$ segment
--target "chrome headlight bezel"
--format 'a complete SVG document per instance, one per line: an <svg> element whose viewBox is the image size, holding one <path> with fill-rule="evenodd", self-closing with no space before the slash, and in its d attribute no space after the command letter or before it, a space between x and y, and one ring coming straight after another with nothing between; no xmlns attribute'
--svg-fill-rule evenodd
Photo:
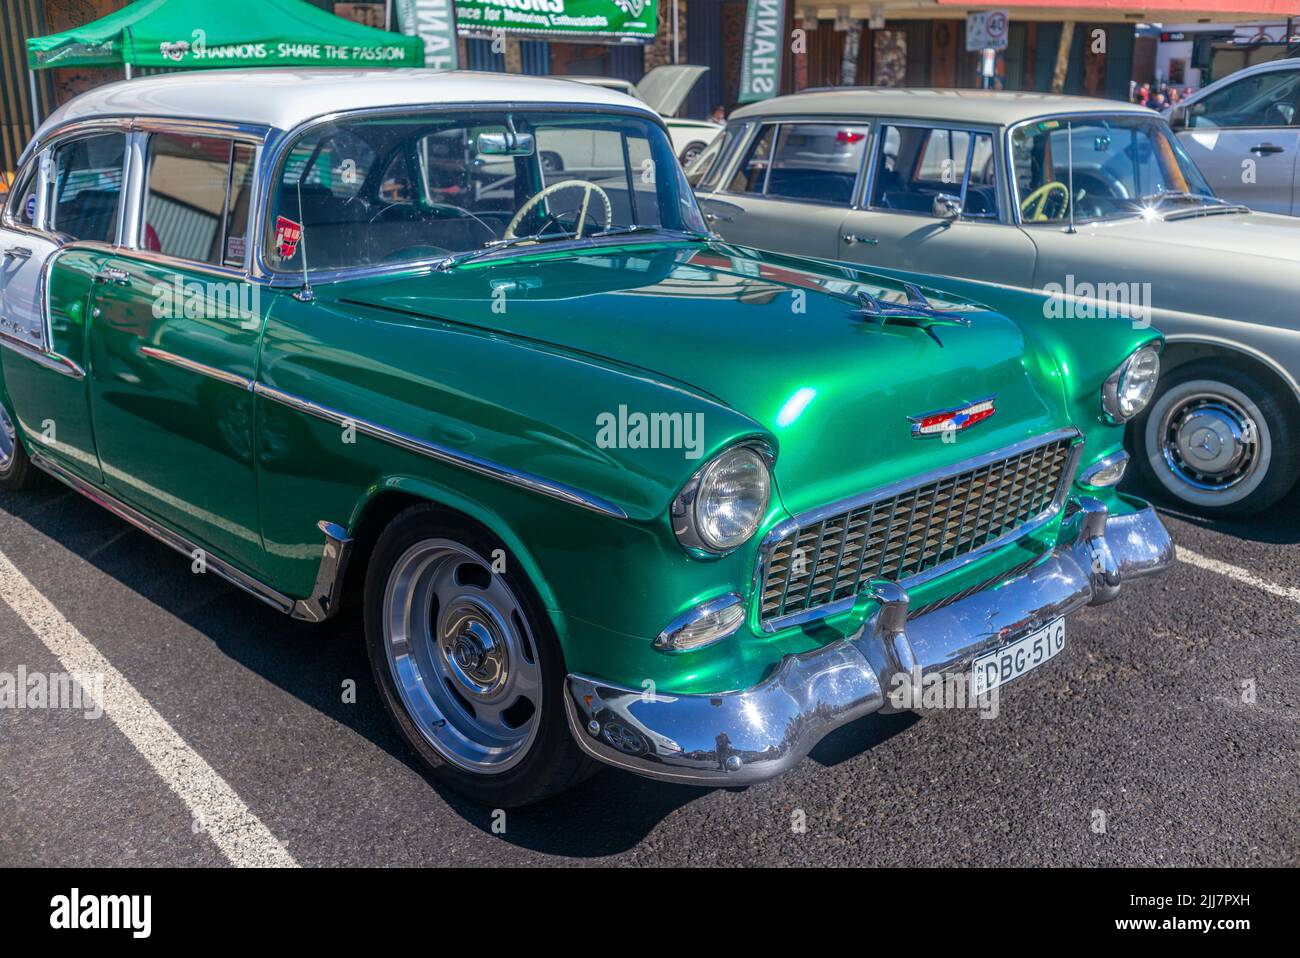
<svg viewBox="0 0 1300 958"><path fill-rule="evenodd" d="M769 445L761 440L747 440L728 447L713 457L691 477L674 499L670 509L670 520L674 534L682 548L694 558L717 558L730 554L751 540L759 529L770 506L773 487L772 471L775 457ZM710 536L699 517L699 495L707 477L724 462L734 455L755 456L762 464L766 478L761 506L755 513L748 532L742 537L731 543L719 542Z"/></svg>
<svg viewBox="0 0 1300 958"><path fill-rule="evenodd" d="M1158 385L1161 366L1159 346L1155 343L1147 343L1132 352L1106 380L1101 390L1101 404L1104 420L1111 425L1123 425L1139 415L1151 403ZM1150 380L1149 388L1140 405L1126 413L1121 397L1126 390L1127 376L1142 363L1149 361L1154 363L1154 375Z"/></svg>

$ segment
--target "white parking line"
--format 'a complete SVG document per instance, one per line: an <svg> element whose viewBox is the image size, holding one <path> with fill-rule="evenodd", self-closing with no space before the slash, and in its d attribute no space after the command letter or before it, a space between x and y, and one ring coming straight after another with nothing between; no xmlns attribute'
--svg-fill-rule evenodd
<svg viewBox="0 0 1300 958"><path fill-rule="evenodd" d="M1179 561L1228 577L1249 586L1292 601L1300 604L1300 588L1276 585L1254 575L1246 569L1204 556L1178 545L1175 550Z"/></svg>
<svg viewBox="0 0 1300 958"><path fill-rule="evenodd" d="M212 840L234 865L252 867L297 867L297 862L262 822L247 807L228 783L189 745L110 662L46 599L0 550L0 598L27 624L70 674L103 675L102 701L96 702L169 787L186 804ZM95 689L87 687L82 693L93 698Z"/></svg>

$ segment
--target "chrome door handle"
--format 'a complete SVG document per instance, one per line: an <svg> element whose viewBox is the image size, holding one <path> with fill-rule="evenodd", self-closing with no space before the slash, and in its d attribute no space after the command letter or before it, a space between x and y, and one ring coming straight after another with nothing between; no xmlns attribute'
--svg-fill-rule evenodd
<svg viewBox="0 0 1300 958"><path fill-rule="evenodd" d="M128 285L131 278L130 274L125 270L114 268L106 268L95 275L94 281L101 284L114 283L120 285Z"/></svg>
<svg viewBox="0 0 1300 958"><path fill-rule="evenodd" d="M875 246L880 242L877 238L850 233L845 233L842 238L846 244L851 245L861 244Z"/></svg>
<svg viewBox="0 0 1300 958"><path fill-rule="evenodd" d="M706 212L705 215L706 220L710 222L734 222L732 217L712 212Z"/></svg>
<svg viewBox="0 0 1300 958"><path fill-rule="evenodd" d="M26 259L31 257L33 251L29 248L18 246L14 246L4 249L3 254L5 258L13 258Z"/></svg>
<svg viewBox="0 0 1300 958"><path fill-rule="evenodd" d="M1274 154L1284 152L1284 148L1275 144L1267 143L1262 143L1251 148L1249 152L1260 154Z"/></svg>

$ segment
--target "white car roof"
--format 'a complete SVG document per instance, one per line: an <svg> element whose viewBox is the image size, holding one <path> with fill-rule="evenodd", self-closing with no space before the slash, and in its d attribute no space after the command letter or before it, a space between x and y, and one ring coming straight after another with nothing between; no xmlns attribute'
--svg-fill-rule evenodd
<svg viewBox="0 0 1300 958"><path fill-rule="evenodd" d="M445 72L411 69L365 70L281 68L277 69L196 71L144 77L97 87L59 108L42 125L38 136L74 120L108 117L159 117L233 122L287 131L320 116L366 108L466 104L529 104L557 103L599 107L614 106L633 109L657 117L642 101L607 88L539 77L466 71Z"/></svg>

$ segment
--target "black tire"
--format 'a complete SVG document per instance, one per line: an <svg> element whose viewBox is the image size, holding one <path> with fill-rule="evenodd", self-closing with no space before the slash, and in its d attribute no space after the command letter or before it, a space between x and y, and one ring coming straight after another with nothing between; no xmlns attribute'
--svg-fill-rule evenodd
<svg viewBox="0 0 1300 958"><path fill-rule="evenodd" d="M377 540L366 574L364 605L365 635L372 672L382 700L405 740L440 783L492 808L510 808L534 803L569 789L600 769L598 765L581 751L568 729L563 700L566 670L558 639L534 587L503 545L481 527L432 504L412 506L394 518ZM403 557L434 541L454 543L481 557L505 555L505 571L497 573L518 603L517 610L527 621L528 648L534 651L533 669L540 667L541 703L531 717L537 724L529 744L511 768L490 774L460 767L421 730L399 691L388 646L386 597ZM462 695L456 698L474 711L472 704ZM451 714L446 714L444 724L457 722Z"/></svg>
<svg viewBox="0 0 1300 958"><path fill-rule="evenodd" d="M39 486L43 479L43 473L33 465L25 450L14 426L14 422L0 398L0 489L12 492L19 492Z"/></svg>
<svg viewBox="0 0 1300 958"><path fill-rule="evenodd" d="M1188 511L1210 518L1243 518L1263 512L1283 499L1296 484L1300 471L1300 415L1292 398L1281 394L1264 380L1222 360L1198 360L1176 368L1162 381L1152 403L1133 423L1129 435L1137 471L1152 488L1161 491ZM1239 467L1240 477L1233 480L1234 471L1201 474L1194 468L1199 464L1185 457L1175 437L1195 432L1175 428L1189 411L1209 406L1225 421L1240 422L1256 435L1246 446L1253 466ZM1226 446L1213 431L1204 431L1207 453Z"/></svg>

